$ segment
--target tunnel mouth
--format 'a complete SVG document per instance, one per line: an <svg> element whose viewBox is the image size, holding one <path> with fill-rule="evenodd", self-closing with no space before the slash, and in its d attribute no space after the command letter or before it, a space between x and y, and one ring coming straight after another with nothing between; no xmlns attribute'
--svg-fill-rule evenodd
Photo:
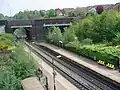
<svg viewBox="0 0 120 90"><path fill-rule="evenodd" d="M32 40L30 28L25 28L25 32L27 37L26 36L25 40L30 41Z"/></svg>

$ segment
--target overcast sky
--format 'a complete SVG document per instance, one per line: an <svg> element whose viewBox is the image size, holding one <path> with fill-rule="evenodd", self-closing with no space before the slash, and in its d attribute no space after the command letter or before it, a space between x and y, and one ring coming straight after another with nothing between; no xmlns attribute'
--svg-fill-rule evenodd
<svg viewBox="0 0 120 90"><path fill-rule="evenodd" d="M0 13L3 13L5 15L14 15L14 14L19 12L20 11L28 10L32 10L49 9L54 8L52 9L59 8L69 8L82 7L91 5L106 4L114 4L118 2L120 2L120 0L0 0Z"/></svg>

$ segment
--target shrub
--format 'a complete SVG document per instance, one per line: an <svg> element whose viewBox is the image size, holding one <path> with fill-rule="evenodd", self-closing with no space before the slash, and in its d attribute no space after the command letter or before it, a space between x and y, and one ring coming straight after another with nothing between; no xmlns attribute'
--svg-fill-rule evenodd
<svg viewBox="0 0 120 90"><path fill-rule="evenodd" d="M64 28L66 29L64 29L65 31L63 34L63 42L66 44L70 42L76 41L74 40L77 39L77 36L76 36L74 31L71 29Z"/></svg>
<svg viewBox="0 0 120 90"><path fill-rule="evenodd" d="M77 25L78 29L76 32L75 32L79 40L80 41L84 40L86 38L91 38L89 37L91 34L91 32L88 36L88 33L91 29L91 23L92 23L90 19L88 18L83 19L80 23L79 21L79 24Z"/></svg>
<svg viewBox="0 0 120 90"><path fill-rule="evenodd" d="M4 58L0 60L0 90L22 90L21 87L20 82L21 80L31 76L34 76L35 74L36 68L37 70L36 64L32 58L26 54L26 52L22 49L24 48L20 46L16 48L15 47L14 52L11 53L11 58Z"/></svg>
<svg viewBox="0 0 120 90"><path fill-rule="evenodd" d="M35 75L36 66L34 61L32 60L30 56L27 55L25 51L24 51L22 47L19 47L15 49L15 52L13 52L11 57L13 58L15 63L12 65L12 69L14 70L15 74L16 77L21 79L25 79L27 77Z"/></svg>
<svg viewBox="0 0 120 90"><path fill-rule="evenodd" d="M120 54L120 52L119 54L120 49L119 49L115 47L109 46L110 47L103 46L99 45L101 46L97 45L99 46L93 45L87 45L89 46L83 45L85 46L80 46L79 50L79 54L83 54L82 55L92 58L93 59L95 58L93 58L95 55L97 60L101 60L105 62L105 64L109 63L115 65L115 67L118 67L118 58L117 58Z"/></svg>
<svg viewBox="0 0 120 90"><path fill-rule="evenodd" d="M0 90L22 90L20 86L21 86L19 81L20 80L15 77L17 76L15 76L13 71L11 70L6 70L8 69L4 70L0 70Z"/></svg>
<svg viewBox="0 0 120 90"><path fill-rule="evenodd" d="M90 16L86 18L81 20L82 21L76 22L74 25L73 23L72 30L74 30L77 37L78 37L79 41L81 41L87 38L91 38L95 44L96 43L105 41L107 42L111 42L115 36L116 33L120 32L120 13L118 12L108 11L110 12L103 12L102 14L98 15L98 14L91 16Z"/></svg>
<svg viewBox="0 0 120 90"><path fill-rule="evenodd" d="M120 44L120 33L117 33L115 38L113 38L113 44L118 45Z"/></svg>
<svg viewBox="0 0 120 90"><path fill-rule="evenodd" d="M70 42L67 44L65 44L65 48L71 51L78 53L79 48L79 44L80 45L78 40L76 39L75 41L71 42Z"/></svg>
<svg viewBox="0 0 120 90"><path fill-rule="evenodd" d="M52 31L52 34L50 38L51 38L56 45L57 43L58 45L59 41L63 41L63 39L61 31L59 28L54 27Z"/></svg>
<svg viewBox="0 0 120 90"><path fill-rule="evenodd" d="M84 44L92 44L92 40L88 38L85 39L81 42Z"/></svg>
<svg viewBox="0 0 120 90"><path fill-rule="evenodd" d="M5 44L9 46L13 46L13 44L14 38L12 34L2 34L4 35L0 35L0 44Z"/></svg>
<svg viewBox="0 0 120 90"><path fill-rule="evenodd" d="M7 52L8 50L8 45L1 45L0 43L0 52Z"/></svg>
<svg viewBox="0 0 120 90"><path fill-rule="evenodd" d="M73 42L68 44L64 47L67 49L71 51L79 54L80 55L84 56L93 60L99 61L100 60L105 62L105 65L109 64L107 63L114 65L115 67L116 68L117 68L119 63L118 62L118 58L120 55L120 51L119 47L107 46L105 44L95 45L94 44L90 45L86 45L80 44L82 45L78 44L80 45L78 46L75 45L79 45L74 42Z"/></svg>

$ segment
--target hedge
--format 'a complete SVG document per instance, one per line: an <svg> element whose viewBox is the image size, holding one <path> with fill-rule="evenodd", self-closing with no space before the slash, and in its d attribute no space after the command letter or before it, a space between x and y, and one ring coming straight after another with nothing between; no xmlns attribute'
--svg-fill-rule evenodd
<svg viewBox="0 0 120 90"><path fill-rule="evenodd" d="M119 53L120 50L120 49L119 49L115 47L109 46L110 47L103 45L81 45L79 46L81 47L77 48L74 46L69 45L65 45L65 47L66 49L76 53L80 55L84 56L93 60L96 59L94 60L98 62L100 60L105 62L105 65L110 64L114 65L115 68L118 68L119 62L119 57L118 59L120 52ZM109 50L108 52L106 51ZM113 50L114 48L114 52Z"/></svg>

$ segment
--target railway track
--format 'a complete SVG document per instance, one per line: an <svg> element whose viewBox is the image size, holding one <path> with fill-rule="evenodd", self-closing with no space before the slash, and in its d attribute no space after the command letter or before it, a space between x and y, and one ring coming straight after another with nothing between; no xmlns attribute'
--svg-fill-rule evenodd
<svg viewBox="0 0 120 90"><path fill-rule="evenodd" d="M111 83L109 83L104 80L103 80L96 75L93 74L95 73L91 73L91 72L87 70L83 67L74 62L68 58L62 55L61 54L61 58L58 59L56 56L60 55L60 54L46 47L39 45L33 44L35 45L31 45L34 46L38 50L42 52L41 54L34 50L32 50L41 56L44 61L53 67L52 60L45 57L49 57L53 59L54 59L55 70L59 72L63 76L73 84L79 89L82 90L118 90L120 89L116 86L115 86Z"/></svg>
<svg viewBox="0 0 120 90"><path fill-rule="evenodd" d="M88 83L88 82L92 84L87 84L93 87L95 87L96 90L120 90L120 86L115 84L113 81L109 81L105 78L107 77L101 77L101 75L91 70L90 70L87 68L83 66L81 66L81 65L66 57L62 55L60 56L62 56L59 61L60 62L64 65L69 68L78 75L84 78L87 82L84 83ZM39 47L50 53L52 53L53 56L61 55L59 53L52 50L44 46L40 45L38 45Z"/></svg>
<svg viewBox="0 0 120 90"><path fill-rule="evenodd" d="M52 62L49 57L49 61L47 57L46 59L46 56L42 53L37 52L36 50L32 48L27 44L26 45L35 53L43 60L52 67L55 67L56 72L57 71L64 77L74 85L80 90L94 90L90 88L86 86L85 86L77 81L77 80L73 78L67 73L57 66L54 64L54 66ZM39 50L41 50L40 48ZM56 62L55 61L55 63L56 63Z"/></svg>

